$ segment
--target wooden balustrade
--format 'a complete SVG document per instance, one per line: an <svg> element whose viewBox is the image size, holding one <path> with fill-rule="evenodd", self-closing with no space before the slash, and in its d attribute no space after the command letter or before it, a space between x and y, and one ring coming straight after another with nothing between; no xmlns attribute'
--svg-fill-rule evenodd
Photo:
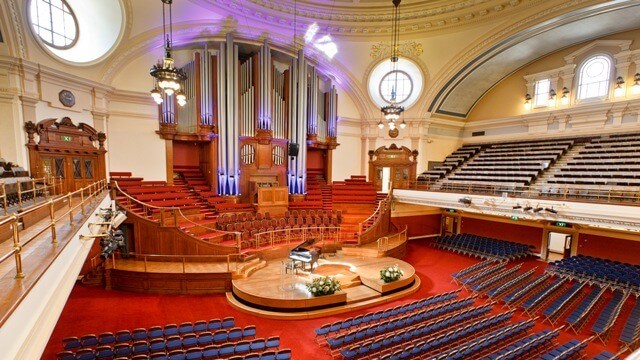
<svg viewBox="0 0 640 360"><path fill-rule="evenodd" d="M391 212L391 191L387 197L378 203L378 206L372 215L359 224L358 240L358 244L362 245L377 241L381 237L387 235L389 228Z"/></svg>

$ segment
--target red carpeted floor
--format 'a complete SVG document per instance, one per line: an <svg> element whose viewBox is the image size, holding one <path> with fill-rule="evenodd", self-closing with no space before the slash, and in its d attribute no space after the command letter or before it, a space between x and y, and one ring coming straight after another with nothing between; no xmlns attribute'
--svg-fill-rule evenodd
<svg viewBox="0 0 640 360"><path fill-rule="evenodd" d="M76 285L73 290L49 341L43 359L55 359L55 354L62 349L61 340L68 336L79 336L90 333L98 334L102 332L153 326L231 316L235 317L237 326L256 325L258 338L276 335L281 336L281 347L293 349L293 358L298 359L329 359L327 352L315 343L313 330L323 324L370 311L391 307L435 294L455 289L459 287L451 281L450 274L478 262L480 260L435 249L425 242L416 240L410 243L406 260L414 266L422 281L421 289L417 293L397 301L368 309L318 319L289 321L265 319L239 312L228 305L224 295L150 295L104 290L99 288ZM615 353L618 346L618 337L625 322L618 320L606 348L599 342L591 342L586 351L591 358L605 348ZM558 340L562 344L572 338L583 339L588 338L591 325L595 320L594 316L579 335L562 331ZM540 273L544 269L545 263L535 260L525 260L521 271L537 266ZM534 331L559 327L563 322L554 327L545 322L538 321ZM632 306L627 303L620 318L625 319ZM527 319L526 315L517 312L512 321ZM494 308L495 313L507 311L497 304ZM470 295L465 290L459 297ZM476 304L484 303L485 299L479 299Z"/></svg>

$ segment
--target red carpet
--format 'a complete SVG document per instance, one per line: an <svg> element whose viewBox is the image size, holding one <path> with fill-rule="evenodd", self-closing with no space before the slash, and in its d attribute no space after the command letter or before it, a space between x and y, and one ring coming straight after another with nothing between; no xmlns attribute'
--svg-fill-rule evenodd
<svg viewBox="0 0 640 360"><path fill-rule="evenodd" d="M406 260L414 266L422 281L421 289L416 293L401 300L368 309L318 319L308 320L285 321L260 318L236 311L229 306L224 295L148 295L106 290L76 284L56 326L43 355L43 359L54 359L56 353L62 350L61 340L68 336L79 336L91 333L98 334L102 332L160 325L234 316L236 320L236 325L242 327L252 324L257 325L257 337L280 335L282 348L292 348L294 359L329 359L329 355L315 343L313 330L323 324L370 311L391 307L435 294L459 288L451 280L450 274L475 263L480 260L435 249L422 240L411 241ZM594 316L583 330L583 334L576 336L572 333L562 332L558 342L563 343L573 338L584 339L588 337L591 324L596 320ZM617 339L625 322L618 320L606 349L615 353L618 345ZM521 271L537 266L540 273L546 264L536 260L525 260ZM591 357L605 348L601 343L592 342L586 350ZM552 328L550 324L538 322L533 331ZM512 321L528 319L518 311ZM631 306L627 305L623 311L622 319L626 319ZM494 313L503 311L502 306L494 306ZM464 290L460 297L469 295ZM485 301L478 299L477 304Z"/></svg>

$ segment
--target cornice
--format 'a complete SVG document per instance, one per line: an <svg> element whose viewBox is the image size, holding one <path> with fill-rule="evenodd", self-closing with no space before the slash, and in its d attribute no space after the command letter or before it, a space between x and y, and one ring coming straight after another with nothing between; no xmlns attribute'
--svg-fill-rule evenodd
<svg viewBox="0 0 640 360"><path fill-rule="evenodd" d="M61 84L68 86L72 86L76 88L80 88L86 91L90 91L94 89L99 89L105 92L110 92L114 90L114 88L108 85L98 82L70 74L62 72L56 69L50 68L43 65L39 65L39 72L38 74L41 80Z"/></svg>
<svg viewBox="0 0 640 360"><path fill-rule="evenodd" d="M233 14L291 29L294 25L294 7L296 19L297 30L304 32L309 23L316 22L327 28L328 32L335 35L356 36L386 36L390 33L392 5L385 1L361 3L357 2L323 5L318 2L301 1L249 0L190 0L199 5L217 9L221 7ZM497 18L508 16L515 11L520 11L524 8L530 8L550 1L532 0L480 0L434 1L423 0L402 4L400 8L400 29L403 34L421 33L463 27L467 25L487 22Z"/></svg>
<svg viewBox="0 0 640 360"><path fill-rule="evenodd" d="M115 89L110 95L109 101L111 102L130 103L134 104L147 105L151 105L156 106L156 104L151 97L148 92L143 92Z"/></svg>

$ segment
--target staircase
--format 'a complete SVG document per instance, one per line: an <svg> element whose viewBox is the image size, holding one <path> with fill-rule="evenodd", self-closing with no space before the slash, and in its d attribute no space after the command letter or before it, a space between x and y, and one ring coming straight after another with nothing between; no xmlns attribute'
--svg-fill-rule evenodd
<svg viewBox="0 0 640 360"><path fill-rule="evenodd" d="M572 147L568 149L566 153L557 159L555 163L551 164L548 168L541 173L531 185L533 185L537 187L541 187L547 185L549 180L551 179L558 173L566 166L568 162L573 160L575 156L579 154L585 147L587 143L575 143ZM551 185L556 186L555 184L548 184Z"/></svg>

